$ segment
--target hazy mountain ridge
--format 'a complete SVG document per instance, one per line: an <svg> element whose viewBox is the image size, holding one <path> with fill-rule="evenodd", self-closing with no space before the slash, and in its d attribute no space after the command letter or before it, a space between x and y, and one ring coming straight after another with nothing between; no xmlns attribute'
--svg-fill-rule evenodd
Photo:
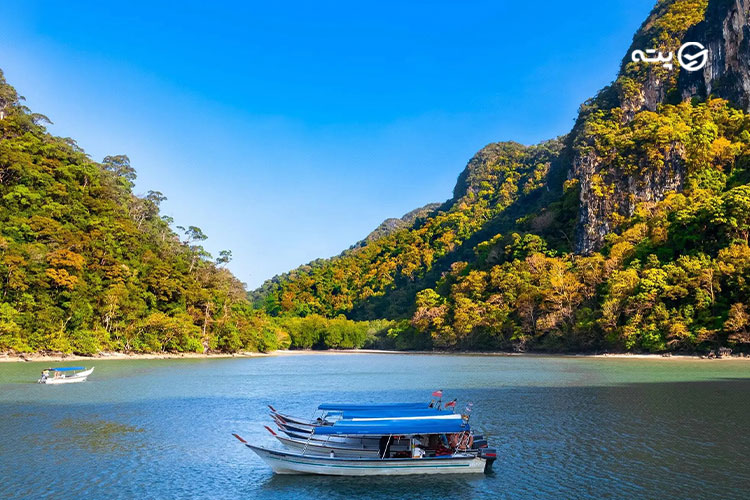
<svg viewBox="0 0 750 500"><path fill-rule="evenodd" d="M361 246L366 242L378 239L387 236L400 229L408 228L414 225L418 220L428 217L444 204L441 203L430 203L422 207L413 210L404 215L400 218L389 218L385 220L363 240L354 245L354 247Z"/></svg>

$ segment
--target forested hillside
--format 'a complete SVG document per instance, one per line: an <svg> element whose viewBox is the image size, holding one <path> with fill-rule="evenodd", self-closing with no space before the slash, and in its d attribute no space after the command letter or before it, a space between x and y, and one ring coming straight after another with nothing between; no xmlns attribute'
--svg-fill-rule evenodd
<svg viewBox="0 0 750 500"><path fill-rule="evenodd" d="M486 230L489 221L500 222L505 211L515 204L532 203L532 199L539 196L542 183L561 147L557 140L530 148L515 143L501 143L488 146L475 156L461 175L453 198L430 216L416 219L411 226L391 231L379 238L373 238L333 259L313 262L265 285L271 292L264 295L266 309L270 314L289 313L300 316L319 314L330 316L349 313L356 309L360 310L356 318L366 317L373 319L392 311L402 314L410 305L389 295L386 302L376 302L386 292L423 279L427 271L442 264L445 257L452 258L455 253L466 246L479 231Z"/></svg>
<svg viewBox="0 0 750 500"><path fill-rule="evenodd" d="M232 254L224 252L215 260L199 245L206 237L198 227L179 228L181 236L170 228L171 219L159 215L159 204L166 198L157 191L140 198L132 193L136 173L126 156L108 156L100 163L93 161L70 139L55 138L44 130L45 117L26 110L14 89L6 83L0 71L0 349L22 352L47 350L88 354L103 350L152 351L265 350L288 344L288 338L250 305L243 285L223 266Z"/></svg>
<svg viewBox="0 0 750 500"><path fill-rule="evenodd" d="M466 165L449 200L424 206L398 219L390 219L337 257L315 261L269 281L251 294L225 267L232 255L227 250L214 259L200 246L206 237L198 227L181 228L159 213L162 193L133 194L135 171L126 156L109 156L96 163L71 140L51 136L44 127L46 117L31 112L0 75L0 351L53 351L89 354L105 350L144 352L269 350L281 347L308 348L492 349L562 351L704 351L725 345L741 351L750 348L750 51L750 6L738 0L660 0L636 34L614 82L582 105L573 129L564 136L531 146L504 141L483 147ZM687 40L709 48L709 63L699 71L631 61L631 51L653 48L672 54Z"/></svg>
<svg viewBox="0 0 750 500"><path fill-rule="evenodd" d="M333 316L342 314L355 319L387 318L399 321L387 335L392 346L485 349L704 351L724 344L742 350L750 343L750 119L748 115L750 68L748 6L737 0L661 0L636 34L615 81L582 106L573 130L567 136L535 146L506 143L491 144L476 154L459 178L452 198L431 213L328 260L319 260L269 281L252 296L271 315L280 317ZM686 41L698 41L709 49L709 62L701 72L690 73L683 69L630 61L632 50L653 48L672 54Z"/></svg>

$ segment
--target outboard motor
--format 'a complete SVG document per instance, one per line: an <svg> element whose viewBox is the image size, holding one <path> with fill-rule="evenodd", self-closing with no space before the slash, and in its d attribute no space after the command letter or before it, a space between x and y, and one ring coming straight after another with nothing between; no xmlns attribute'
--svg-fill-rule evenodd
<svg viewBox="0 0 750 500"><path fill-rule="evenodd" d="M496 449L484 447L486 448L480 448L478 456L486 460L485 465L485 473L490 471L494 462L497 458Z"/></svg>
<svg viewBox="0 0 750 500"><path fill-rule="evenodd" d="M472 449L476 449L485 448L489 445L488 444L487 440L483 439L474 439Z"/></svg>

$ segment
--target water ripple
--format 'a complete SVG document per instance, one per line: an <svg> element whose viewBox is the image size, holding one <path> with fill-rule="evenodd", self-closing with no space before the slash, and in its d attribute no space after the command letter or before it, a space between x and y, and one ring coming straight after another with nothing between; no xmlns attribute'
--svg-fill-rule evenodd
<svg viewBox="0 0 750 500"><path fill-rule="evenodd" d="M672 498L743 498L750 478L746 457L750 454L750 436L744 431L750 414L750 364L677 362L447 356L309 356L201 361L116 361L98 363L96 374L88 383L50 389L29 383L40 368L30 363L0 369L0 498L86 497L91 498L243 498L307 500L365 498L410 499L415 497L456 499L487 498L529 499ZM266 404L271 403L292 413L307 415L322 400L355 401L418 400L438 387L449 396L475 402L472 423L499 449L493 474L476 476L342 478L306 476L276 476L249 450L239 445L229 434L236 431L260 443L273 444L261 426L268 421Z"/></svg>

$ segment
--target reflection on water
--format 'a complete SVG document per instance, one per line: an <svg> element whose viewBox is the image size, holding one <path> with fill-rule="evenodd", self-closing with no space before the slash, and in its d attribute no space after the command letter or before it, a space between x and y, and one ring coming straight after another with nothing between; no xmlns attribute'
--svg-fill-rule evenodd
<svg viewBox="0 0 750 500"><path fill-rule="evenodd" d="M145 432L141 428L111 421L65 418L55 424L55 428L62 431L52 433L52 440L48 437L44 438L46 446L59 451L63 451L73 448L80 448L90 453L123 452L131 450L144 444L142 441L134 441L128 438L130 434ZM37 435L29 440L35 439L37 440L41 437Z"/></svg>
<svg viewBox="0 0 750 500"><path fill-rule="evenodd" d="M271 498L278 494L278 498L296 497L299 491L306 490L310 492L316 491L327 498L335 499L370 498L375 494L378 498L401 499L426 498L467 498L480 497L486 483L487 476L472 476L452 475L424 477L415 482L414 477L405 476L385 477L376 477L355 480L345 477L276 475L261 483L260 493L263 497ZM248 497L252 493L248 491Z"/></svg>
<svg viewBox="0 0 750 500"><path fill-rule="evenodd" d="M34 364L0 364L0 497L85 496L89 498L174 498L178 497L319 499L324 498L489 498L744 498L750 479L747 457L750 452L750 436L746 431L750 413L750 362L377 355L326 356L322 355L248 359L98 362L95 376L84 384L46 387L29 383L41 367ZM273 444L260 425L268 422L266 403L299 415L309 415L316 403L326 400L367 402L424 399L437 387L461 403L474 402L472 422L499 449L494 474L474 476L348 478L307 476L274 476L257 457L230 437L233 431L262 444Z"/></svg>

